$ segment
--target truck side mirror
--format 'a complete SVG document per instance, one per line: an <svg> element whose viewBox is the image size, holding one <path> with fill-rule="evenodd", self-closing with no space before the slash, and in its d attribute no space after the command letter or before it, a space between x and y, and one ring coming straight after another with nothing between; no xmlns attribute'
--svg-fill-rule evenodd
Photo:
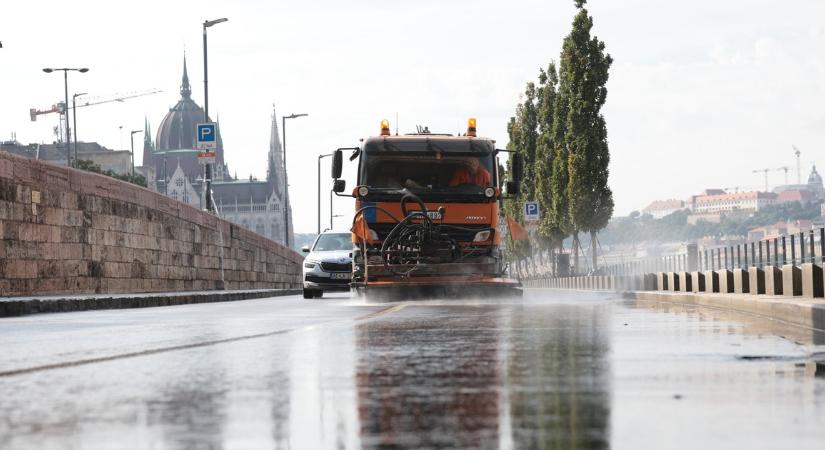
<svg viewBox="0 0 825 450"><path fill-rule="evenodd" d="M337 193L341 193L345 191L346 185L346 180L337 179L334 181L333 188L333 192ZM340 177L340 172L339 175Z"/></svg>
<svg viewBox="0 0 825 450"><path fill-rule="evenodd" d="M332 178L337 180L337 179L341 178L342 172L342 167L343 161L342 159L343 157L341 149L334 151L333 155L331 173Z"/></svg>
<svg viewBox="0 0 825 450"><path fill-rule="evenodd" d="M511 196L515 196L519 195L520 187L520 182L516 181L509 181L506 183L507 193L507 194Z"/></svg>
<svg viewBox="0 0 825 450"><path fill-rule="evenodd" d="M511 164L511 180L517 183L521 181L523 174L523 170L524 162L523 155L519 153L513 153Z"/></svg>

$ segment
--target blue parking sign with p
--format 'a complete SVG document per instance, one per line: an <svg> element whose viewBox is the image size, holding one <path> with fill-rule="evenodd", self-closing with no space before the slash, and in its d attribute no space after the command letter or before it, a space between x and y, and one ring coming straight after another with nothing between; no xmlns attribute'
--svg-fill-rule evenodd
<svg viewBox="0 0 825 450"><path fill-rule="evenodd" d="M524 212L525 220L531 221L535 220L539 220L539 206L538 202L525 202L524 207Z"/></svg>
<svg viewBox="0 0 825 450"><path fill-rule="evenodd" d="M210 150L216 148L216 123L203 123L201 124L197 124L197 147L201 150Z"/></svg>

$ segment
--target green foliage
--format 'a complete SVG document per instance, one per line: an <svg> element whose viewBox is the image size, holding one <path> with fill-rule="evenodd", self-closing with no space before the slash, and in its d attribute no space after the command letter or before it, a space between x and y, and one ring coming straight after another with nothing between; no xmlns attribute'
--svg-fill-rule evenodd
<svg viewBox="0 0 825 450"><path fill-rule="evenodd" d="M537 153L537 168L536 199L540 202L543 212L538 233L552 245L561 243L566 234L565 229L558 226L558 221L553 219L559 215L560 206L565 209L563 214L566 218L566 207L563 201L561 205L554 202L554 186L563 186L567 183L554 185L553 170L555 158L554 142L555 110L557 102L557 93L558 79L555 62L551 62L546 71L541 70L539 77L538 104L538 125L539 135Z"/></svg>
<svg viewBox="0 0 825 450"><path fill-rule="evenodd" d="M565 120L566 128L563 139L568 151L568 193L570 218L575 229L587 232L596 232L607 225L613 211L612 193L608 185L609 153L605 120L601 113L607 94L606 84L612 59L605 51L605 44L590 34L594 22L585 9L581 9L574 20L572 32L565 38L561 60L561 72L559 92L559 101L567 104L567 114L558 120Z"/></svg>
<svg viewBox="0 0 825 450"><path fill-rule="evenodd" d="M109 170L103 171L100 166L89 160L78 160L76 163L76 168L104 175L144 187L148 187L147 182L144 176L139 174L132 175L130 174L119 174Z"/></svg>

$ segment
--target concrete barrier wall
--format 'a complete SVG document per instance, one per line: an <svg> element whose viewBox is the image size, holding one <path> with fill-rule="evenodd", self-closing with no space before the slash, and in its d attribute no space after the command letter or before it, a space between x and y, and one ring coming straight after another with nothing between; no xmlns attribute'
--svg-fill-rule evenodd
<svg viewBox="0 0 825 450"><path fill-rule="evenodd" d="M0 296L20 296L77 293L126 293L194 290L299 288L302 257L295 252L252 232L149 190L108 177L0 152Z"/></svg>
<svg viewBox="0 0 825 450"><path fill-rule="evenodd" d="M620 291L648 291L694 293L742 294L772 296L800 297L804 299L825 298L825 278L822 267L816 264L806 263L800 267L789 265L778 268L769 266L763 269L756 268L699 272L668 272L631 276L588 276L521 280L526 287L548 287L558 289L574 289Z"/></svg>

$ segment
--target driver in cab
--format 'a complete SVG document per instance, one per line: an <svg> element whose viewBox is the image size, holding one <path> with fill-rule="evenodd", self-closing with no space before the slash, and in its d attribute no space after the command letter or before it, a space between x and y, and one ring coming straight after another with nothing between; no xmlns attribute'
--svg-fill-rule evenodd
<svg viewBox="0 0 825 450"><path fill-rule="evenodd" d="M448 186L451 187L470 184L482 187L487 187L491 186L491 175L485 168L480 165L480 161L476 158L468 158L464 164L457 168L450 180Z"/></svg>

